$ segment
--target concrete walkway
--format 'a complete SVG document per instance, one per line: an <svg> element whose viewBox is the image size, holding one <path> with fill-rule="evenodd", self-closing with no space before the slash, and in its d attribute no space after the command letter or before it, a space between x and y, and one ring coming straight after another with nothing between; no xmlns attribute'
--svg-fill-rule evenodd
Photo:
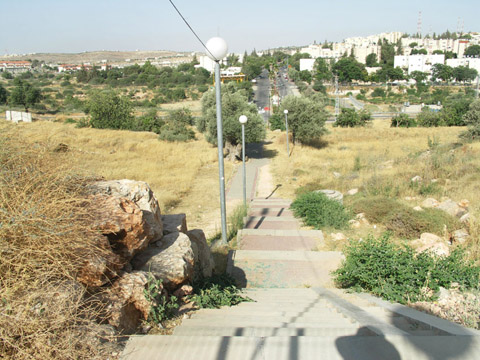
<svg viewBox="0 0 480 360"><path fill-rule="evenodd" d="M244 289L244 294L255 301L218 309L203 309L184 320L171 336L131 336L122 355L123 360L157 359L236 360L316 360L321 359L344 360L414 360L480 359L480 333L398 304L392 304L366 294L349 294L332 286L329 272L338 267L343 255L338 252L321 252L313 250L324 241L322 232L317 230L300 230L300 224L289 209L290 201L270 197L256 198L252 198L245 227L238 235L238 249L229 254L228 271ZM230 196L236 196L236 183L232 183Z"/></svg>

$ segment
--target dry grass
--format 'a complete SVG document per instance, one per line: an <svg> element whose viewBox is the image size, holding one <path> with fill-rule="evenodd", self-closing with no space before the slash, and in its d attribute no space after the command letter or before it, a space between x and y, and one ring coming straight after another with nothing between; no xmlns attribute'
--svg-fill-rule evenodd
<svg viewBox="0 0 480 360"><path fill-rule="evenodd" d="M87 232L89 220L87 204L81 193L84 183L84 179L71 173L67 157L61 154L54 156L48 148L39 143L33 145L11 138L4 131L0 144L0 357L14 359L99 359L104 357L99 350L100 345L96 337L100 329L94 320L99 310L95 304L84 304L85 289L74 279L84 256L101 251L95 247L95 234Z"/></svg>
<svg viewBox="0 0 480 360"><path fill-rule="evenodd" d="M185 143L171 143L164 141L159 141L155 133L105 130L87 128L79 129L70 124L39 121L31 124L1 125L0 130L16 138L24 139L27 143L44 142L52 149L60 143L68 144L69 150L66 156L68 165L89 176L99 176L109 179L133 179L147 182L153 190L164 213L186 212L190 228L196 227L201 228L210 226L213 233L215 224L211 225L213 216L215 220L219 215L217 148L206 142L201 134L197 134L197 140ZM234 170L234 164L225 161L225 173L228 181Z"/></svg>
<svg viewBox="0 0 480 360"><path fill-rule="evenodd" d="M464 128L390 128L389 121L377 120L370 127L350 129L328 127L330 133L323 138L325 146L316 149L299 145L294 146L290 159L286 155L284 133L270 133L272 143L267 147L277 150L279 155L273 160L271 166L275 183L282 184L279 190L279 196L294 199L299 189L335 189L344 193L353 188L359 188L363 196L380 195L397 198L413 207L420 204L425 197L436 197L439 201L443 197L448 197L456 201L466 199L470 201L470 214L480 219L480 143L456 146L458 135ZM410 179L417 175L422 177L424 186L412 186ZM471 223L470 230L472 235L480 233L479 224ZM435 186L430 184L433 178L438 181ZM405 200L406 196L414 199L409 201Z"/></svg>

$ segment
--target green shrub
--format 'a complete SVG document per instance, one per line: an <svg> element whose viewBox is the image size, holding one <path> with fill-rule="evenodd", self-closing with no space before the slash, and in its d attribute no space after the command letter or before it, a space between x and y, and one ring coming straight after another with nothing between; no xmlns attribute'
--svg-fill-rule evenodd
<svg viewBox="0 0 480 360"><path fill-rule="evenodd" d="M385 90L379 87L376 87L371 94L371 97L385 97L386 95Z"/></svg>
<svg viewBox="0 0 480 360"><path fill-rule="evenodd" d="M432 300L436 297L424 289L427 288L436 291L441 287L449 288L454 281L465 287L477 289L479 285L480 268L464 258L462 250L458 248L452 252L450 256L434 258L429 252L422 252L418 254L409 246L399 247L391 243L387 234L376 240L371 236L361 242L352 242L344 249L345 259L340 268L333 273L337 285L343 288L352 288L357 291L364 290L380 296L387 300L405 303L426 300Z"/></svg>
<svg viewBox="0 0 480 360"><path fill-rule="evenodd" d="M415 119L409 117L407 114L402 113L392 117L391 122L391 127L408 127L406 128L412 127L416 127L417 125Z"/></svg>
<svg viewBox="0 0 480 360"><path fill-rule="evenodd" d="M233 278L227 274L220 274L222 275L217 275L207 278L197 280L193 285L194 293L190 298L199 308L219 308L222 306L231 306L236 305L242 302L252 301L251 299L240 296L240 290L235 286L235 282Z"/></svg>
<svg viewBox="0 0 480 360"><path fill-rule="evenodd" d="M419 126L424 127L433 127L444 126L445 124L441 115L439 112L434 112L427 109L428 110L423 110L417 117L417 122Z"/></svg>
<svg viewBox="0 0 480 360"><path fill-rule="evenodd" d="M168 123L160 129L159 139L171 142L182 142L190 140L195 139L195 134L193 130L184 126L176 125Z"/></svg>
<svg viewBox="0 0 480 360"><path fill-rule="evenodd" d="M337 201L329 199L326 195L320 192L308 192L299 195L292 204L291 207L296 217L301 217L306 225L315 227L317 229L324 227L332 227L338 229L340 229L348 227L348 222L351 218L351 215L345 210L344 206Z"/></svg>
<svg viewBox="0 0 480 360"><path fill-rule="evenodd" d="M78 122L72 118L68 118L66 119L65 119L64 123L67 124L75 124Z"/></svg>
<svg viewBox="0 0 480 360"><path fill-rule="evenodd" d="M287 130L286 129L285 124L285 117L279 114L274 114L269 118L270 126L271 130L275 130L279 129L283 131Z"/></svg>
<svg viewBox="0 0 480 360"><path fill-rule="evenodd" d="M175 296L168 297L162 294L163 287L161 280L157 280L150 272L148 275L148 280L144 293L145 298L152 304L149 315L148 321L155 322L153 323L159 324L163 321L171 318L175 316L178 308L177 300Z"/></svg>

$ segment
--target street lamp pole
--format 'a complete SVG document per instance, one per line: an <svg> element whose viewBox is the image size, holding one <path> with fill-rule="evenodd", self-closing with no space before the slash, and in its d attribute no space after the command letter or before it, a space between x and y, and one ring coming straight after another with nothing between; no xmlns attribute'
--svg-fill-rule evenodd
<svg viewBox="0 0 480 360"><path fill-rule="evenodd" d="M286 134L287 153L288 157L290 156L289 147L289 142L288 125L288 111L286 108L284 111L285 116Z"/></svg>
<svg viewBox="0 0 480 360"><path fill-rule="evenodd" d="M227 245L226 205L225 196L224 156L223 158L223 128L222 119L221 96L221 87L220 66L219 62L226 56L228 48L226 42L221 38L215 37L206 42L207 54L211 59L215 61L215 78L216 100L217 134L218 159L219 165L220 200L221 212L222 243Z"/></svg>
<svg viewBox="0 0 480 360"><path fill-rule="evenodd" d="M242 152L243 172L243 201L245 209L247 205L246 198L246 175L245 154L245 150L246 152L245 145L245 124L247 121L247 116L243 115L242 114L239 118L239 122L241 123L242 129Z"/></svg>

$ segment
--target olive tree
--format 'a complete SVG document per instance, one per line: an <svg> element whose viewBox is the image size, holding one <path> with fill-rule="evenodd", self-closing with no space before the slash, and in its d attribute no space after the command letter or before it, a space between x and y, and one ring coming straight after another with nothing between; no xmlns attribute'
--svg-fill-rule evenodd
<svg viewBox="0 0 480 360"><path fill-rule="evenodd" d="M280 109L282 114L284 110L288 110L288 123L289 131L291 131L293 144L297 141L304 143L309 143L320 138L324 134L326 133L325 122L327 118L327 114L324 108L324 104L307 97L299 96L299 97L290 95L283 99Z"/></svg>
<svg viewBox="0 0 480 360"><path fill-rule="evenodd" d="M90 123L92 127L97 128L120 129L132 129L134 122L133 109L130 101L128 98L119 96L113 91L95 91L90 96L87 102L87 109L90 115Z"/></svg>

